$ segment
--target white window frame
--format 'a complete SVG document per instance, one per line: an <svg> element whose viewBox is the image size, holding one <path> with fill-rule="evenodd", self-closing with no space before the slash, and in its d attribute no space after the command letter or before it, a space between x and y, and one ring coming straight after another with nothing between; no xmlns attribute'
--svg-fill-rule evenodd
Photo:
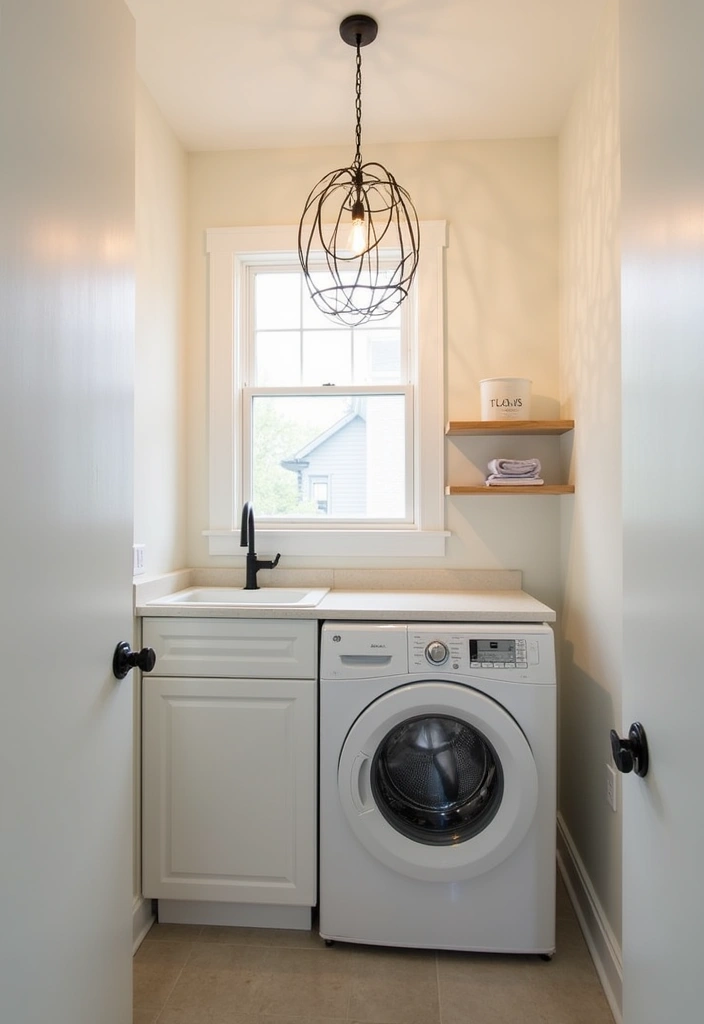
<svg viewBox="0 0 704 1024"><path fill-rule="evenodd" d="M332 530L317 522L267 527L265 520L257 524L258 550L302 557L359 556L382 557L436 557L444 555L447 532L444 527L444 250L447 244L447 229L445 221L421 222L421 249L413 290L407 302L414 302L414 333L412 339L414 422L414 523L336 525ZM243 329L241 296L248 285L248 269L253 263L279 265L297 253L297 230L296 226L240 228L217 228L206 230L209 279L209 529L205 530L211 556L241 555L239 518L244 496L239 435L242 418L243 387L247 382L238 338Z"/></svg>

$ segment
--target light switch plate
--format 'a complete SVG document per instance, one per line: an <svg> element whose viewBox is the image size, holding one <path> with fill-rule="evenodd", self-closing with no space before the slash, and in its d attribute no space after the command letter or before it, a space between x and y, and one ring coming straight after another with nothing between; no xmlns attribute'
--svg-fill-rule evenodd
<svg viewBox="0 0 704 1024"><path fill-rule="evenodd" d="M145 545L141 544L133 544L133 575L137 575L144 574L145 570Z"/></svg>

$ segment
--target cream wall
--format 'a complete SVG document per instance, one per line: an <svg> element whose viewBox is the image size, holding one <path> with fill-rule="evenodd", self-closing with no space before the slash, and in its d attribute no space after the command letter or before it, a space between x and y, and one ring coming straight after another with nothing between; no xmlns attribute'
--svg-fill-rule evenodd
<svg viewBox="0 0 704 1024"><path fill-rule="evenodd" d="M184 566L186 554L185 509L186 482L184 454L186 401L184 388L186 199L187 156L142 82L138 81L136 104L136 244L135 486L134 541L146 545L146 570L148 574L165 572Z"/></svg>
<svg viewBox="0 0 704 1024"><path fill-rule="evenodd" d="M609 730L620 725L623 593L622 568L619 213L620 207L618 0L609 0L591 63L576 94L560 138L561 303L561 388L564 415L576 420L570 472L577 485L574 497L565 505L562 525L563 645L560 696L560 762L559 801L560 827L594 908L596 925L604 932L598 937L615 973L610 980L615 991L619 986L621 927L621 814L612 812L605 799L605 765L611 763Z"/></svg>
<svg viewBox="0 0 704 1024"><path fill-rule="evenodd" d="M365 158L384 162L413 197L421 220L447 220L450 229L447 254L445 379L447 418L479 418L479 378L505 374L532 378L535 416L555 416L559 408L557 297L557 140L523 140L365 147ZM188 562L192 565L240 565L242 559L210 558L201 532L208 527L207 486L206 266L204 232L211 227L297 223L308 191L327 170L350 163L350 147L195 154L189 155L189 319ZM559 498L504 498L447 498L446 525L452 532L445 559L401 560L335 560L336 566L393 565L523 569L525 588L554 606L558 599ZM510 451L491 442L463 438L447 443L447 479L459 483L472 481L492 456L540 454L555 478L558 472L554 443L523 439ZM331 560L287 560L288 565L330 565Z"/></svg>
<svg viewBox="0 0 704 1024"><path fill-rule="evenodd" d="M185 513L186 493L185 462L185 416L184 367L185 329L186 155L143 84L138 79L136 90L135 188L136 288L135 334L135 366L134 541L146 545L146 572L157 573L183 567L186 555ZM138 934L143 922L139 910L141 902L141 788L140 759L141 741L140 688L135 682L134 732L134 872L135 928Z"/></svg>

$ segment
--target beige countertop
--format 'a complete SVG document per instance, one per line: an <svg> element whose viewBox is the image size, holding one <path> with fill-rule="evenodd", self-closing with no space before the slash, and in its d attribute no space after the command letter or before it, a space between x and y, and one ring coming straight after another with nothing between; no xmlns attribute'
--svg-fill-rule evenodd
<svg viewBox="0 0 704 1024"><path fill-rule="evenodd" d="M175 604L163 602L159 596L136 604L136 614L140 616L164 616L210 618L236 617L241 618L286 618L332 620L382 620L466 622L470 621L529 622L556 621L556 612L520 589L436 590L403 590L381 589L361 591L331 589L315 607L286 606L282 607L249 607Z"/></svg>

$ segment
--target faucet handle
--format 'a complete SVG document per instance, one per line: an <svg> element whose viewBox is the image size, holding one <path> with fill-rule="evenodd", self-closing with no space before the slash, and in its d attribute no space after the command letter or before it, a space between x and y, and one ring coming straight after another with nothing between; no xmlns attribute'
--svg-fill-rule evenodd
<svg viewBox="0 0 704 1024"><path fill-rule="evenodd" d="M273 561L258 561L258 567L266 569L273 569L278 565L281 555L280 553L277 553Z"/></svg>

